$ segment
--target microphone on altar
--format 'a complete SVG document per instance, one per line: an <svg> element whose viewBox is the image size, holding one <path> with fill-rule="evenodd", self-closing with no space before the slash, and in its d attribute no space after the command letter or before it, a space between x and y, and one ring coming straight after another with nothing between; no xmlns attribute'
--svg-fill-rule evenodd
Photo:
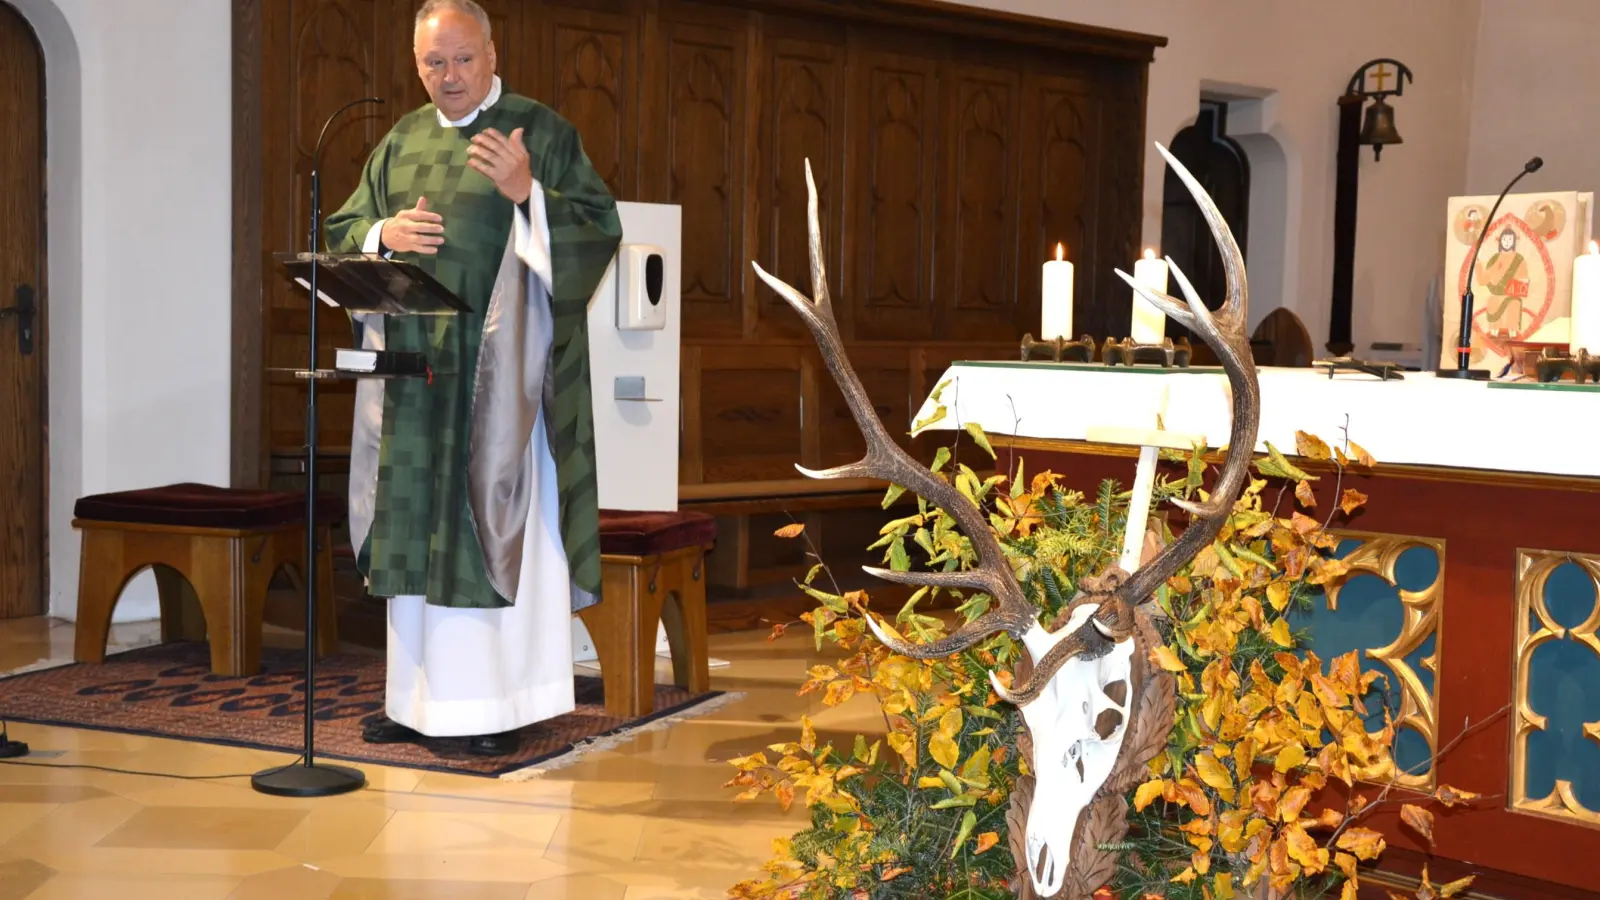
<svg viewBox="0 0 1600 900"><path fill-rule="evenodd" d="M1487 369L1469 369L1474 294L1472 288L1479 252L1501 203L1513 187L1521 178L1542 168L1543 162L1541 157L1536 156L1529 159L1518 174L1511 180L1501 192L1489 214L1484 220L1477 239L1473 247L1461 304L1458 344L1458 362L1455 368L1441 368L1436 371L1436 377L1475 380L1486 380L1490 377Z"/></svg>

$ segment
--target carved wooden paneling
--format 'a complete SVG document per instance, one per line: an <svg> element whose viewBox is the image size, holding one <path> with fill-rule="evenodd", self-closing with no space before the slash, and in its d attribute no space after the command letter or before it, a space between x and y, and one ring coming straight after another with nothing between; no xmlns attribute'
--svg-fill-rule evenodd
<svg viewBox="0 0 1600 900"><path fill-rule="evenodd" d="M1014 339L1018 323L1016 276L1018 254L1018 201L1020 81L1017 72L961 62L947 70L944 82L945 108L941 191L936 291L938 336L943 339Z"/></svg>
<svg viewBox="0 0 1600 900"><path fill-rule="evenodd" d="M809 160L817 188L829 268L829 282L840 317L848 316L850 297L843 289L848 277L843 268L849 261L839 253L844 228L845 154L845 58L841 29L820 29L799 23L786 23L766 46L762 80L771 86L764 104L759 135L760 179L759 258L764 268L792 284L810 290L805 164ZM763 286L757 289L756 336L806 335L804 325L782 299Z"/></svg>
<svg viewBox="0 0 1600 900"><path fill-rule="evenodd" d="M651 193L682 208L683 245L682 276L682 327L685 338L741 334L744 323L744 272L748 257L744 240L746 167L747 61L744 30L736 20L722 25L668 20L661 24L665 77L659 87L661 116L655 133L665 142L664 170L647 174L666 183Z"/></svg>
<svg viewBox="0 0 1600 900"><path fill-rule="evenodd" d="M892 438L903 447L910 448L909 428L914 402L919 406L923 397L913 398L916 377L911 369L911 353L907 347L854 347L850 354L852 365L866 390L878 417ZM825 467L846 464L860 460L865 452L865 442L838 386L824 373L820 383L819 423L820 463Z"/></svg>
<svg viewBox="0 0 1600 900"><path fill-rule="evenodd" d="M1022 261L1018 282L1022 331L1038 334L1042 263L1053 258L1058 244L1064 245L1067 256L1075 264L1075 331L1107 336L1097 329L1098 303L1094 292L1099 232L1109 223L1102 223L1099 202L1103 189L1100 109L1093 80L1049 76L1028 79L1025 88L1024 148L1021 198ZM1121 266L1132 266L1132 256Z"/></svg>
<svg viewBox="0 0 1600 900"><path fill-rule="evenodd" d="M545 26L549 42L543 83L549 85L549 94L542 99L576 126L589 158L614 195L623 200L638 199L638 152L639 130L637 91L639 83L639 31L641 24L637 17L562 6L551 6Z"/></svg>
<svg viewBox="0 0 1600 900"><path fill-rule="evenodd" d="M842 323L846 336L859 339L915 340L933 337L932 297L934 268L939 106L936 61L930 57L857 46L850 99L854 105L850 157L853 161L852 200L854 207L854 286L851 315Z"/></svg>
<svg viewBox="0 0 1600 900"><path fill-rule="evenodd" d="M734 482L791 478L802 455L802 349L798 347L720 346L714 354L702 350L697 374L698 396L695 400L700 427L700 458L705 482Z"/></svg>

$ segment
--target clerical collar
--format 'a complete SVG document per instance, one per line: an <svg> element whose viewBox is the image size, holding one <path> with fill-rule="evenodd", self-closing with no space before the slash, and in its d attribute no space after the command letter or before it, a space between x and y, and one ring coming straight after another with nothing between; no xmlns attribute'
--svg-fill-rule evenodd
<svg viewBox="0 0 1600 900"><path fill-rule="evenodd" d="M491 89L483 102L476 108L459 120L452 121L447 119L444 113L436 108L436 114L441 127L450 127L461 128L475 120L479 113L493 106L500 98L502 91L502 82L499 76L495 75L492 82Z"/></svg>

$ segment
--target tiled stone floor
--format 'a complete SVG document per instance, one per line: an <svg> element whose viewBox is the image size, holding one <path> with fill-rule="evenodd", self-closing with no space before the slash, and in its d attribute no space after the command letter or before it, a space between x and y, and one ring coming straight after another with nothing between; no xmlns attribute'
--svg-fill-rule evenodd
<svg viewBox="0 0 1600 900"><path fill-rule="evenodd" d="M121 900L502 900L626 900L723 897L729 885L756 874L774 839L803 826L804 810L781 813L773 802L733 803L726 760L794 736L800 714L811 715L821 736L880 732L883 722L875 707L860 698L835 710L822 709L816 695L796 697L805 669L817 660L807 630L769 645L762 634L717 636L711 651L732 664L713 671L713 687L747 694L744 699L709 715L649 734L529 781L518 783L368 766L369 788L343 797L298 801L256 794L243 777L193 781L91 770L0 765L0 900L94 898ZM36 763L89 764L144 772L221 775L251 772L289 760L285 755L143 737L13 724L12 735L33 745ZM0 672L71 657L72 625L35 619L0 622ZM115 626L113 650L156 639L153 624Z"/></svg>

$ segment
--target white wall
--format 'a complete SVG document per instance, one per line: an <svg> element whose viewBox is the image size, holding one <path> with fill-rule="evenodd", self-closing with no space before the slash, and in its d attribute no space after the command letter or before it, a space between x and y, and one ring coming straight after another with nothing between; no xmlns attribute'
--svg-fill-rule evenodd
<svg viewBox="0 0 1600 900"><path fill-rule="evenodd" d="M1251 265L1252 323L1280 304L1291 308L1305 323L1319 352L1326 340L1331 288L1337 99L1358 67L1372 58L1394 57L1408 65L1417 79L1392 103L1404 145L1386 148L1380 164L1363 152L1355 281L1354 339L1359 348L1376 339L1419 340L1428 282L1442 262L1445 200L1460 190L1465 175L1473 43L1477 36L1478 0L1344 0L1335 4L1257 0L964 0L971 5L1169 37L1150 70L1147 139L1165 143L1195 118L1202 91L1261 98L1258 129L1281 146L1285 186L1280 205L1283 224L1274 226L1256 217L1263 209L1252 206L1251 250L1274 237L1261 229L1282 229L1282 271ZM1146 154L1144 243L1159 247L1164 161L1152 150ZM1239 125L1230 114L1230 132Z"/></svg>
<svg viewBox="0 0 1600 900"><path fill-rule="evenodd" d="M75 615L80 541L70 524L74 502L80 495L190 480L225 485L229 477L231 226L231 6L216 0L8 0L30 20L45 51L47 90L51 614ZM154 616L153 579L147 573L124 597L118 619Z"/></svg>
<svg viewBox="0 0 1600 900"><path fill-rule="evenodd" d="M1600 190L1600 117L1593 98L1600 83L1600 2L1589 0L1482 0L1473 88L1470 150L1464 194L1497 194L1531 156L1542 156L1545 167L1519 182L1516 191Z"/></svg>

